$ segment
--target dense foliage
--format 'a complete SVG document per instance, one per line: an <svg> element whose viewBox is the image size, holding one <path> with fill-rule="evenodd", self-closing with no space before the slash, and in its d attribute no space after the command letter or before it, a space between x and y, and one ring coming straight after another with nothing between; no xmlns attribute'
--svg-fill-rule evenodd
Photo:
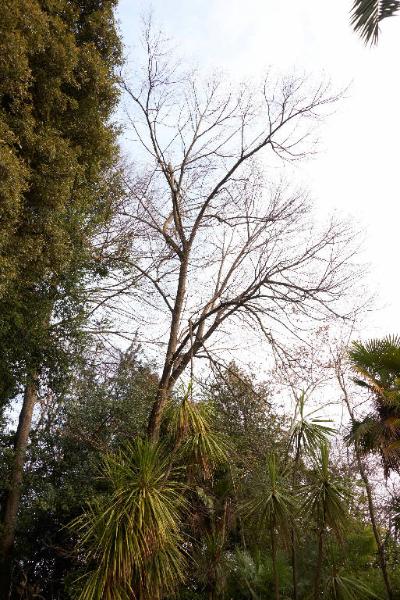
<svg viewBox="0 0 400 600"><path fill-rule="evenodd" d="M323 83L308 94L304 80L284 78L269 91L267 79L260 95L240 87L237 98L214 79L202 88L192 74L182 74L163 48L163 39L146 24L144 79L136 87L121 79L122 51L114 16L116 0L4 0L0 23L0 597L6 600L322 600L400 599L400 499L393 479L400 471L400 343L397 337L329 348L327 333L322 348L313 349L311 339L299 350L293 346L310 324L327 332L357 280L351 227L333 219L317 233L308 200L281 184L272 190L254 156L268 150L274 165L308 155L306 126L337 99ZM245 328L259 335L273 356L262 377L228 361L219 343ZM112 122L121 88L138 111L128 118L144 155L132 169L120 157L117 126ZM398 2L355 2L353 26L368 40L376 38L379 21L398 11ZM340 428L323 412L339 395L348 416ZM322 386L318 404L312 394Z"/></svg>

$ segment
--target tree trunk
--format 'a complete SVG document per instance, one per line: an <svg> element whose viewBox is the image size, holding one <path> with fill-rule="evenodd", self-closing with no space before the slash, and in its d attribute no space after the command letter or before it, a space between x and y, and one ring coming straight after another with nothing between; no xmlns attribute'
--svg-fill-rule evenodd
<svg viewBox="0 0 400 600"><path fill-rule="evenodd" d="M163 408L167 400L168 393L165 388L159 388L153 405L149 419L148 428L148 436L150 440L154 441L158 440L161 423L161 417Z"/></svg>
<svg viewBox="0 0 400 600"><path fill-rule="evenodd" d="M293 596L293 600L298 600L297 568L296 542L294 526L292 524L291 531L291 558L292 574ZM300 458L301 437L299 437L296 450L294 461L294 466L292 478L292 484L293 490L295 489Z"/></svg>
<svg viewBox="0 0 400 600"><path fill-rule="evenodd" d="M322 570L323 550L323 530L321 527L319 531L318 542L318 551L316 569L315 575L314 596L314 600L320 600L321 575Z"/></svg>
<svg viewBox="0 0 400 600"><path fill-rule="evenodd" d="M277 557L276 540L275 527L275 523L273 523L271 529L271 534L272 556L273 571L274 585L274 590L275 600L280 600L280 589L279 576L277 566Z"/></svg>
<svg viewBox="0 0 400 600"><path fill-rule="evenodd" d="M37 377L33 376L28 382L25 388L24 398L14 444L14 456L9 485L9 489L6 496L2 517L2 524L3 532L0 541L0 597L5 600L9 598L10 593L12 566L12 554L13 550L17 517L21 497L24 466L29 435L31 427L33 410L37 399Z"/></svg>
<svg viewBox="0 0 400 600"><path fill-rule="evenodd" d="M297 563L296 546L295 533L292 527L291 534L291 559L292 573L293 595L293 600L298 600L297 571Z"/></svg>
<svg viewBox="0 0 400 600"><path fill-rule="evenodd" d="M393 595L387 570L386 558L385 553L385 549L380 536L375 516L375 507L374 507L372 491L369 481L362 459L360 452L356 444L353 445L359 472L364 484L366 492L371 525L377 546L378 552L379 563L385 587L388 600L393 600ZM354 416L348 395L343 375L340 371L337 373L340 386L344 395L344 399L346 404L351 421L354 423Z"/></svg>
<svg viewBox="0 0 400 600"><path fill-rule="evenodd" d="M388 600L393 600L393 594L388 576L385 552L384 544L382 542L376 520L371 487L359 452L357 448L355 448L355 452L359 471L364 484L367 496L370 519L378 551L379 562L386 591Z"/></svg>
<svg viewBox="0 0 400 600"><path fill-rule="evenodd" d="M163 370L154 404L149 418L148 429L148 437L154 441L158 441L161 422L161 415L171 389L171 373L173 368L174 358L177 347L180 323L185 299L189 256L189 248L182 260L180 269L178 285L172 315L168 345Z"/></svg>

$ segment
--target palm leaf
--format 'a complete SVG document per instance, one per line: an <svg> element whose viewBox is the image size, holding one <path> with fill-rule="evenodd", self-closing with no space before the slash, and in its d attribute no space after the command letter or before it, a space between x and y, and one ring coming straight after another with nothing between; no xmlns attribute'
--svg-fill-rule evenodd
<svg viewBox="0 0 400 600"><path fill-rule="evenodd" d="M325 597L332 600L365 600L369 598L380 600L380 597L375 594L369 587L354 577L349 575L343 575L339 573L335 573L328 578L326 582L324 598Z"/></svg>
<svg viewBox="0 0 400 600"><path fill-rule="evenodd" d="M187 393L179 403L171 401L164 414L165 425L171 445L179 456L186 467L190 469L196 466L200 468L202 475L206 478L210 477L214 469L220 464L228 461L228 446L224 436L214 429L213 424L214 415L212 402L193 402Z"/></svg>
<svg viewBox="0 0 400 600"><path fill-rule="evenodd" d="M255 518L261 529L265 528L270 530L272 522L281 532L285 540L288 542L294 517L297 511L297 500L291 489L291 485L288 477L289 473L285 466L281 464L275 454L271 453L268 457L263 471L257 474L257 480L252 489L251 498L242 507L242 513L245 518Z"/></svg>
<svg viewBox="0 0 400 600"><path fill-rule="evenodd" d="M83 579L79 600L126 600L130 598L151 599L158 598L161 592L172 592L184 578L184 559L180 529L181 515L185 505L182 486L176 478L177 474L165 457L160 446L145 440L138 439L117 454L104 457L103 477L109 489L107 493L93 499L82 516L75 520L71 526L79 536L79 553L86 563L94 565L94 569Z"/></svg>
<svg viewBox="0 0 400 600"><path fill-rule="evenodd" d="M378 39L379 29L379 23L385 18L396 15L400 8L400 2L396 0L355 0L351 12L351 23L355 32L359 34L362 40L366 43L376 44Z"/></svg>
<svg viewBox="0 0 400 600"><path fill-rule="evenodd" d="M313 468L311 481L308 485L304 486L306 497L302 507L303 514L308 514L314 517L320 529L331 528L337 537L341 538L348 520L348 507L351 499L351 495L348 487L343 479L337 476L330 470L329 457L329 446L325 441L320 447L319 453L313 458Z"/></svg>

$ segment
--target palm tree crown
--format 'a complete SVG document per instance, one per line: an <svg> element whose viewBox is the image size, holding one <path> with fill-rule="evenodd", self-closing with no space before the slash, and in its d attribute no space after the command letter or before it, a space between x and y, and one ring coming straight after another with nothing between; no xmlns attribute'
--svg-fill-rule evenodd
<svg viewBox="0 0 400 600"><path fill-rule="evenodd" d="M353 369L358 376L354 381L371 392L374 403L374 411L369 414L361 421L354 421L349 439L357 443L364 452L380 452L386 475L392 470L399 470L400 464L400 336L389 336L380 340L373 339L365 343L357 342L353 343L349 356Z"/></svg>

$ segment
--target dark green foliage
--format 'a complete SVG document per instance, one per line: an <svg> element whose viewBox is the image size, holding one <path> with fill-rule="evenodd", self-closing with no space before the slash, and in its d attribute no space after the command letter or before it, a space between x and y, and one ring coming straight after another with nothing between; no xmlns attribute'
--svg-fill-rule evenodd
<svg viewBox="0 0 400 600"><path fill-rule="evenodd" d="M147 420L157 380L151 366L143 362L134 348L122 353L117 361L109 359L107 370L98 367L98 358L107 356L105 349L99 347L97 352L88 352L89 357L79 370L75 370L69 388L57 394L50 391L48 397L43 397L42 406L31 435L23 497L17 534L15 582L19 583L26 577L30 585L38 588L46 599L69 597L65 589L76 576L78 566L71 552L77 541L66 526L81 513L87 500L104 488L104 484L99 477L102 453L119 448L133 439L142 431ZM0 503L6 481L7 457L11 457L13 431L8 432L3 429L0 439Z"/></svg>
<svg viewBox="0 0 400 600"><path fill-rule="evenodd" d="M265 402L267 386L258 386L265 394L255 394L250 378L242 372L239 377L246 380L246 395L236 375L230 382L229 415L237 415L237 436L233 416L225 434L222 425L227 416L226 373L212 383L213 401L192 403L190 393L172 400L163 424L164 444L157 447L136 441L144 434L148 415L158 380L150 365L143 362L138 351L131 349L114 361L99 347L75 373L67 392L44 402L31 438L24 498L17 537L14 600L22 599L16 587L23 585L39 593L47 600L78 598L82 592L88 597L107 597L104 591L90 592L101 584L100 569L104 559L101 549L109 534L106 515L117 510L120 502L132 502L146 471L156 486L173 490L176 521L169 533L170 551L159 554L148 547L145 553L146 576L141 576L138 549L128 557L138 522L133 509L121 511L129 526L120 549L129 575L126 583L141 591L141 597L192 600L270 600L274 598L274 582L278 579L281 600L293 598L290 556L291 519L295 524L299 600L306 600L313 588L318 549L318 531L325 525L321 585L324 596L335 598L331 589L343 587L358 600L368 597L367 589L382 597L382 587L373 535L363 516L366 507L355 476L353 484L344 477L340 463L328 463L324 454L318 459L314 451L309 457L304 449L298 462L294 488L291 469L295 454L287 451L293 430ZM247 396L251 400L246 407L248 439L241 428L243 406ZM6 458L11 437L5 431L2 436L2 459ZM84 528L79 531L66 527L74 519ZM354 505L345 500L350 492L355 496ZM267 418L256 422L267 405ZM76 579L89 571L91 580ZM85 543L76 554L79 537ZM275 560L273 556L272 533L275 539ZM324 519L318 507L326 506ZM301 510L306 498L309 511ZM106 470L100 468L105 454ZM167 595L173 587L178 596ZM86 511L87 499L92 509ZM121 595L128 593L122 585Z"/></svg>
<svg viewBox="0 0 400 600"><path fill-rule="evenodd" d="M354 29L366 43L376 44L378 40L379 28L380 22L385 18L395 15L400 9L400 3L396 0L355 0L352 8L351 17L351 23Z"/></svg>
<svg viewBox="0 0 400 600"><path fill-rule="evenodd" d="M357 376L355 381L360 387L365 388L370 392L373 402L373 412L365 416L363 420L353 422L351 431L348 439L357 443L364 452L376 452L380 454L387 476L391 470L398 470L400 462L400 340L397 336L389 336L382 339L374 339L364 343L354 342L349 352L351 364Z"/></svg>
<svg viewBox="0 0 400 600"><path fill-rule="evenodd" d="M91 265L91 241L101 225L109 218L112 201L106 175L113 166L117 155L115 143L116 132L109 119L118 98L115 70L121 60L121 50L113 17L114 0L99 0L88 3L65 0L5 0L0 15L0 352L0 399L11 397L29 369L47 368L51 378L57 367L57 352L66 335L70 337L82 309L81 285L84 274ZM66 352L63 347L60 360Z"/></svg>

